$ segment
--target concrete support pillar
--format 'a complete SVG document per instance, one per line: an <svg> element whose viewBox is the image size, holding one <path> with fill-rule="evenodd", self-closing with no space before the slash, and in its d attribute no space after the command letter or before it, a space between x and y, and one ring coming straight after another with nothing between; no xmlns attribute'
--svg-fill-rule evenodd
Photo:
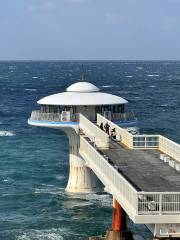
<svg viewBox="0 0 180 240"><path fill-rule="evenodd" d="M114 231L118 231L123 232L121 231L126 231L127 227L126 229L126 214L124 210L115 198L113 198L113 208L112 225L112 230Z"/></svg>
<svg viewBox="0 0 180 240"><path fill-rule="evenodd" d="M112 229L108 231L107 230L106 238L104 239L109 240L133 240L133 239L132 235L130 231L127 231L126 218L126 214L124 210L116 199L113 199L113 208L112 225Z"/></svg>
<svg viewBox="0 0 180 240"><path fill-rule="evenodd" d="M66 189L67 192L78 193L86 193L95 192L99 191L98 182L98 180L96 176L92 170L85 165L85 162L79 154L79 134L78 134L72 129L66 129L65 132L67 135L69 139L69 156L70 166L68 183Z"/></svg>

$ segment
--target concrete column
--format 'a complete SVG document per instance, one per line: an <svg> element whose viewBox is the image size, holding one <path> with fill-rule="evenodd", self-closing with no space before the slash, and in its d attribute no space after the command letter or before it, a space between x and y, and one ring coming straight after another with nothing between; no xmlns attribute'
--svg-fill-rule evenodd
<svg viewBox="0 0 180 240"><path fill-rule="evenodd" d="M133 240L133 239L132 235L130 231L127 231L126 218L126 214L125 212L119 203L116 199L113 199L113 208L112 225L112 229L108 231L107 232L105 239L108 240Z"/></svg>
<svg viewBox="0 0 180 240"><path fill-rule="evenodd" d="M114 231L118 231L123 232L121 231L126 231L127 227L126 229L126 214L122 207L121 206L116 199L113 198L113 208L112 225L112 230Z"/></svg>
<svg viewBox="0 0 180 240"><path fill-rule="evenodd" d="M79 134L74 131L76 130L70 129L66 129L65 132L67 135L69 139L69 157L70 163L69 178L68 183L66 189L67 192L78 193L86 193L95 192L99 191L98 182L98 180L96 176L92 170L85 165L85 161L82 158L79 153L79 138L80 140Z"/></svg>

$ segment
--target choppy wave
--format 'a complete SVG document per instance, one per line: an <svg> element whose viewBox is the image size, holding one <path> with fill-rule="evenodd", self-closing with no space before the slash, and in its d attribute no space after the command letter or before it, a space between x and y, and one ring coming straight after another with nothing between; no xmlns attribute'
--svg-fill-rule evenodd
<svg viewBox="0 0 180 240"><path fill-rule="evenodd" d="M20 233L19 236L17 236L16 240L62 240L64 239L62 235L61 235L63 230L67 231L64 229L50 229L46 230L32 230L28 232Z"/></svg>
<svg viewBox="0 0 180 240"><path fill-rule="evenodd" d="M144 240L144 238L142 236L138 235L133 235L134 240Z"/></svg>
<svg viewBox="0 0 180 240"><path fill-rule="evenodd" d="M86 201L80 201L79 199L77 200L73 200L64 202L63 206L64 206L65 209L71 209L79 207L84 207L88 206L93 205L93 203Z"/></svg>
<svg viewBox="0 0 180 240"><path fill-rule="evenodd" d="M0 137L4 137L9 136L10 137L11 136L15 136L16 134L12 131L4 131L0 130Z"/></svg>
<svg viewBox="0 0 180 240"><path fill-rule="evenodd" d="M94 204L94 203L99 205L108 207L112 205L112 199L109 194L104 193L100 194L96 193L86 194L76 194L68 193L69 197L73 199L73 198L78 200L78 199L82 200L86 200Z"/></svg>
<svg viewBox="0 0 180 240"><path fill-rule="evenodd" d="M37 91L37 89L27 89L29 88L25 89L27 91Z"/></svg>
<svg viewBox="0 0 180 240"><path fill-rule="evenodd" d="M65 176L61 175L57 175L56 178L57 180L61 180L65 179Z"/></svg>
<svg viewBox="0 0 180 240"><path fill-rule="evenodd" d="M161 107L168 107L168 104L163 104L161 105L159 106Z"/></svg>
<svg viewBox="0 0 180 240"><path fill-rule="evenodd" d="M83 239L87 236L99 234L109 226L111 221L112 198L107 194L69 194L65 192L64 188L67 181L68 167L67 168L68 147L64 145L64 138L60 136L59 131L48 129L34 128L27 125L27 119L31 111L36 107L35 100L54 93L63 91L65 87L76 81L81 71L77 63L65 62L51 63L45 62L41 64L26 63L0 63L0 88L1 99L0 106L1 111L0 115L1 127L0 135L1 147L1 167L0 171L1 177L1 208L0 213L1 217L8 216L7 221L1 221L0 239L5 240L78 240ZM87 64L88 71L92 71L92 74L88 74L91 82L106 91L126 98L129 102L128 106L135 111L135 115L139 118L139 123L142 133L160 133L180 142L180 131L178 126L179 112L179 103L178 96L180 77L179 70L180 62L175 64L167 63L133 62L100 63L92 62ZM142 235L145 240L153 239L151 235L142 225L137 226L133 224L127 226L138 235ZM66 229L52 229L60 226ZM99 80L102 72L104 80ZM7 66L14 65L10 71ZM21 215L26 215L22 222ZM133 78L126 78L126 76L133 76ZM28 93L34 97L29 98ZM14 69L14 74L9 72ZM11 137L16 133L17 137Z"/></svg>
<svg viewBox="0 0 180 240"><path fill-rule="evenodd" d="M142 70L143 70L143 67L137 66L137 69Z"/></svg>
<svg viewBox="0 0 180 240"><path fill-rule="evenodd" d="M58 195L64 195L65 193L64 194L64 190L63 188L59 188L55 186L51 185L44 185L44 188L42 185L42 188L35 188L35 189L34 193L37 194L43 194Z"/></svg>
<svg viewBox="0 0 180 240"><path fill-rule="evenodd" d="M159 77L159 75L157 74L149 74L146 76L151 77Z"/></svg>
<svg viewBox="0 0 180 240"><path fill-rule="evenodd" d="M111 88L116 86L113 85L105 85L101 86L101 88Z"/></svg>

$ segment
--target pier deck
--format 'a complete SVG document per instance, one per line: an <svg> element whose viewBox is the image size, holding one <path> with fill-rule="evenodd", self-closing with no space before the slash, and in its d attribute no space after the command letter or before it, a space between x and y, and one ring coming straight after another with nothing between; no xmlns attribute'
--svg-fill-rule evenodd
<svg viewBox="0 0 180 240"><path fill-rule="evenodd" d="M106 150L101 150L104 154L112 160L115 167L118 167L118 170L120 170L122 175L139 191L154 192L175 192L180 190L180 173L171 167L166 163L160 160L160 151L155 149L151 150L148 149L144 150L133 150L127 148L121 144L111 141L110 144L110 148Z"/></svg>

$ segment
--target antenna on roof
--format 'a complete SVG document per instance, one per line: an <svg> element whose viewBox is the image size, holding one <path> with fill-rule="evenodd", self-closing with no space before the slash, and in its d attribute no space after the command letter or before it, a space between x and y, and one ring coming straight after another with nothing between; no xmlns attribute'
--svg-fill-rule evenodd
<svg viewBox="0 0 180 240"><path fill-rule="evenodd" d="M85 81L86 80L87 70L85 69L83 64L82 63L81 69L82 77L81 81Z"/></svg>

